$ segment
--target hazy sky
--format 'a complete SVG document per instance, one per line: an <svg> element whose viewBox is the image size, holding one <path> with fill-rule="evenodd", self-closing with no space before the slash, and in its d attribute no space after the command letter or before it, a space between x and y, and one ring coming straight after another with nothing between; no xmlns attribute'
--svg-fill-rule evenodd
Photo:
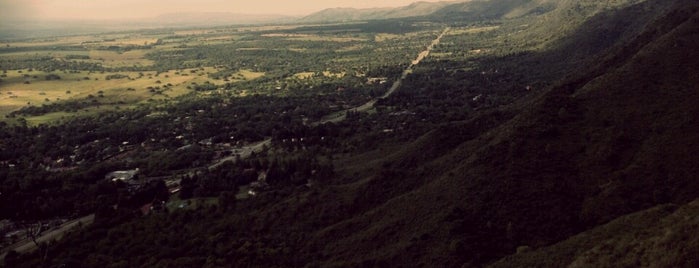
<svg viewBox="0 0 699 268"><path fill-rule="evenodd" d="M336 7L353 7L358 8L381 7L391 7L408 5L419 0L0 0L0 17L7 19L22 18L32 20L39 18L48 19L111 19L152 17L165 13L192 12L228 12L252 14L267 14L304 15L327 8ZM423 1L436 2L441 0L420 0Z"/></svg>

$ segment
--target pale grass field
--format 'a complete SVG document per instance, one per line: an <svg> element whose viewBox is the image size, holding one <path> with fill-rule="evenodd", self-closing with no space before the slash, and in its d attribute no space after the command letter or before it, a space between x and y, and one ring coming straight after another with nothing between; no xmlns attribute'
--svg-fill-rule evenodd
<svg viewBox="0 0 699 268"><path fill-rule="evenodd" d="M249 70L241 70L237 73L240 74L247 80L251 80L259 78L265 75L265 73L263 72L256 72Z"/></svg>
<svg viewBox="0 0 699 268"><path fill-rule="evenodd" d="M329 77L341 78L345 76L347 74L344 72L339 73L335 73L328 71L324 71L322 72L324 76Z"/></svg>
<svg viewBox="0 0 699 268"><path fill-rule="evenodd" d="M400 40L413 38L425 33L426 32L415 32L411 33L403 34L398 34L380 33L375 35L374 40L377 42L381 42L388 41L396 39Z"/></svg>
<svg viewBox="0 0 699 268"><path fill-rule="evenodd" d="M313 72L302 72L294 75L294 77L300 79L304 79L309 78L314 76L316 74Z"/></svg>
<svg viewBox="0 0 699 268"><path fill-rule="evenodd" d="M38 106L71 99L86 99L91 95L99 100L111 104L99 106L103 108L92 108L88 110L112 109L116 106L121 106L137 104L153 99L165 99L177 97L193 91L187 87L195 84L202 84L206 82L221 85L227 82L210 79L207 74L217 72L216 68L206 67L202 69L194 69L172 70L158 74L154 71L142 72L142 77L139 72L97 73L91 73L86 71L75 73L53 72L62 78L58 80L45 81L46 72L38 71L29 72L23 69L21 74L18 70L7 71L7 75L0 84L0 116L4 116L25 106L30 105ZM248 70L242 70L232 76L232 82L257 79L265 74ZM34 118L27 118L28 121L41 123L69 115L68 113L53 113ZM119 74L128 76L129 78L107 80L107 75ZM161 94L153 94L148 87L160 87ZM78 115L85 113L80 111ZM23 75L28 74L28 78ZM85 80L86 76L90 80ZM24 83L29 80L29 84Z"/></svg>
<svg viewBox="0 0 699 268"><path fill-rule="evenodd" d="M91 50L89 54L91 61L96 61L100 62L103 66L108 67L124 67L136 65L137 66L150 66L154 64L153 60L145 59L145 55L150 51L146 50L132 50L121 53L118 53L114 51L96 50Z"/></svg>
<svg viewBox="0 0 699 268"><path fill-rule="evenodd" d="M437 58L449 58L454 53L450 52L431 52L430 55L430 57Z"/></svg>

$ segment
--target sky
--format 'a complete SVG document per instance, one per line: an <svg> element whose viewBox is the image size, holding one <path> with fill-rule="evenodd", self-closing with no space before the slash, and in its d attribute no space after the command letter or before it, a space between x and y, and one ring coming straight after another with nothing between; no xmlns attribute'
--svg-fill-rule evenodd
<svg viewBox="0 0 699 268"><path fill-rule="evenodd" d="M76 20L148 18L167 13L196 12L225 12L254 14L306 15L326 8L341 7L367 8L376 7L394 7L408 5L413 2L422 1L436 2L441 0L0 0L0 18L32 20L45 19L67 19Z"/></svg>

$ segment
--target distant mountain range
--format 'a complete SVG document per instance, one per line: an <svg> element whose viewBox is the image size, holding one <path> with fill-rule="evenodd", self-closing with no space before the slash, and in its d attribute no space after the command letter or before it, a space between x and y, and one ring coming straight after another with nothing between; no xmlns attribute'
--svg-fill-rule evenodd
<svg viewBox="0 0 699 268"><path fill-rule="evenodd" d="M291 22L296 19L295 17L271 14L245 14L222 12L188 12L186 13L172 13L160 15L152 19L148 19L141 22L142 23L154 26L166 26L170 27L177 26L217 26L224 25L247 24L276 23Z"/></svg>
<svg viewBox="0 0 699 268"><path fill-rule="evenodd" d="M67 20L59 21L55 20L37 21L2 21L2 27L0 27L0 39L7 38L21 38L62 35L100 33L101 32L131 30L155 28L175 28L198 27L233 25L243 25L273 23L290 23L299 18L289 16L270 14L242 14L223 12L186 12L184 13L169 13L150 18L123 20Z"/></svg>
<svg viewBox="0 0 699 268"><path fill-rule="evenodd" d="M444 1L442 2L416 2L407 6L394 8L371 8L365 9L343 8L332 8L323 10L304 17L299 20L301 22L333 22L346 21L367 20L388 19L425 16L430 15L452 5L457 4L464 1Z"/></svg>
<svg viewBox="0 0 699 268"><path fill-rule="evenodd" d="M245 14L225 12L195 12L169 13L150 18L123 20L81 20L59 21L54 20L38 21L4 20L0 29L0 38L18 38L83 33L95 33L109 31L132 30L148 28L178 27L176 28L234 25L264 24L273 23L308 23L331 22L386 19L425 16L438 12L446 7L464 1L445 1L443 2L417 2L407 6L394 8L375 8L365 9L343 8L333 8L324 10L301 17L288 16L275 14Z"/></svg>

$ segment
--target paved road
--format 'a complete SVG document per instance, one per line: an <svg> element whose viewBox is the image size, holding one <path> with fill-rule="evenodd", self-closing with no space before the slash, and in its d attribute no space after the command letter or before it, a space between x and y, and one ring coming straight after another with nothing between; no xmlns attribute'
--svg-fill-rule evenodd
<svg viewBox="0 0 699 268"><path fill-rule="evenodd" d="M346 119L346 112L365 112L373 108L376 102L380 99L385 99L395 92L401 86L403 81L409 74L413 72L414 67L419 64L422 60L428 56L435 46L439 44L442 38L451 28L447 27L442 32L425 50L418 54L417 58L411 62L411 63L403 72L400 78L396 80L386 93L379 98L373 99L362 105L352 108L334 113L327 116L312 125L318 125L331 122L335 123L340 122Z"/></svg>
<svg viewBox="0 0 699 268"><path fill-rule="evenodd" d="M209 166L209 170L213 170L227 161L235 161L239 155L241 159L245 159L249 157L253 152L260 153L266 145L268 147L271 143L271 138L270 138L248 146L245 146L241 148L236 150L238 155L234 155L220 159L215 163Z"/></svg>
<svg viewBox="0 0 699 268"><path fill-rule="evenodd" d="M92 214L87 216L66 222L56 229L46 232L42 236L37 239L37 242L42 243L60 239L69 231L81 225L85 226L90 224L94 222L95 215ZM36 249L34 242L29 239L25 239L9 247L8 246L8 250L14 250L20 253L25 253L30 252Z"/></svg>

